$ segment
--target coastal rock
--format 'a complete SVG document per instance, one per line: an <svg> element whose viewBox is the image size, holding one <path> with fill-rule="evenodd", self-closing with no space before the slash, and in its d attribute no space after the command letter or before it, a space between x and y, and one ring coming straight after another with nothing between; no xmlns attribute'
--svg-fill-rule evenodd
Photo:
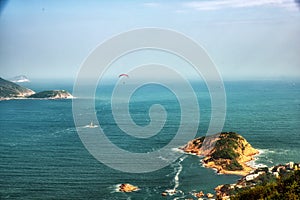
<svg viewBox="0 0 300 200"><path fill-rule="evenodd" d="M136 186L126 183L127 184L121 184L119 187L119 191L124 192L131 192L139 190L140 189Z"/></svg>
<svg viewBox="0 0 300 200"><path fill-rule="evenodd" d="M213 198L215 196L213 194L209 193L208 192L206 196L209 198Z"/></svg>
<svg viewBox="0 0 300 200"><path fill-rule="evenodd" d="M55 99L66 99L73 98L73 96L68 92L64 90L48 90L50 91L45 91L39 92L29 96L28 98L38 98Z"/></svg>
<svg viewBox="0 0 300 200"><path fill-rule="evenodd" d="M167 196L169 194L166 192L162 192L161 195L163 196Z"/></svg>
<svg viewBox="0 0 300 200"><path fill-rule="evenodd" d="M203 191L201 191L199 192L194 194L195 197L200 198L204 196L204 195Z"/></svg>
<svg viewBox="0 0 300 200"><path fill-rule="evenodd" d="M197 138L189 142L183 147L181 149L186 152L195 154L200 156L204 156L203 160L204 166L216 169L219 173L230 174L245 175L254 169L247 165L247 161L248 162L254 159L254 155L259 154L258 150L254 149L242 136L236 133L232 132L222 132L222 133L204 137Z"/></svg>
<svg viewBox="0 0 300 200"><path fill-rule="evenodd" d="M17 98L25 98L31 95L35 94L35 92L34 91L27 88L21 86L15 83L8 81L4 79L0 78L0 100L5 100Z"/></svg>

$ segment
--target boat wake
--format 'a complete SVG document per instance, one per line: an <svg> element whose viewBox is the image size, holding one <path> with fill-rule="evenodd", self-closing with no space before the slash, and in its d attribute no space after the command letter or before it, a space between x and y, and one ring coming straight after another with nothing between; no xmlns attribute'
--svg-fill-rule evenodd
<svg viewBox="0 0 300 200"><path fill-rule="evenodd" d="M89 125L87 125L82 128L95 128L99 126L97 125L91 125L93 126Z"/></svg>

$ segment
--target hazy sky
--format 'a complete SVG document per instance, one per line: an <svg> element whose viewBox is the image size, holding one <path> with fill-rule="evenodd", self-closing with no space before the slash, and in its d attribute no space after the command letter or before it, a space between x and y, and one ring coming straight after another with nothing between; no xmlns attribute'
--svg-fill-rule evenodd
<svg viewBox="0 0 300 200"><path fill-rule="evenodd" d="M0 34L0 76L6 78L23 74L33 79L38 78L74 78L84 60L97 45L116 34L132 29L146 27L158 27L176 30L192 38L204 47L217 66L224 79L258 79L287 78L292 77L300 80L300 12L299 1L287 0L256 0L246 1L242 0L162 1L86 1L32 0L25 1L19 0L17 1L1 1Z"/></svg>

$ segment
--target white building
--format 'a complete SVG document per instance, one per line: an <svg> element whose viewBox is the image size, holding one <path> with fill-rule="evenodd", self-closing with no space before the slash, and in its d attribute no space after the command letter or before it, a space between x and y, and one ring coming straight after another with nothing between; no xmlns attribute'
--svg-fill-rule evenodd
<svg viewBox="0 0 300 200"><path fill-rule="evenodd" d="M248 175L244 178L246 178L246 181L250 181L258 177L260 175L258 174L251 174L249 175Z"/></svg>

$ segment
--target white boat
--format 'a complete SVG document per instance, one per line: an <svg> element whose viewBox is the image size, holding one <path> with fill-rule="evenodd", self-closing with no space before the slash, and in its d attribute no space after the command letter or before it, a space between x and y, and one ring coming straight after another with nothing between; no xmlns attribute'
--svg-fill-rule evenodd
<svg viewBox="0 0 300 200"><path fill-rule="evenodd" d="M94 128L98 126L94 125L93 121L92 120L91 123L87 126L90 128Z"/></svg>

